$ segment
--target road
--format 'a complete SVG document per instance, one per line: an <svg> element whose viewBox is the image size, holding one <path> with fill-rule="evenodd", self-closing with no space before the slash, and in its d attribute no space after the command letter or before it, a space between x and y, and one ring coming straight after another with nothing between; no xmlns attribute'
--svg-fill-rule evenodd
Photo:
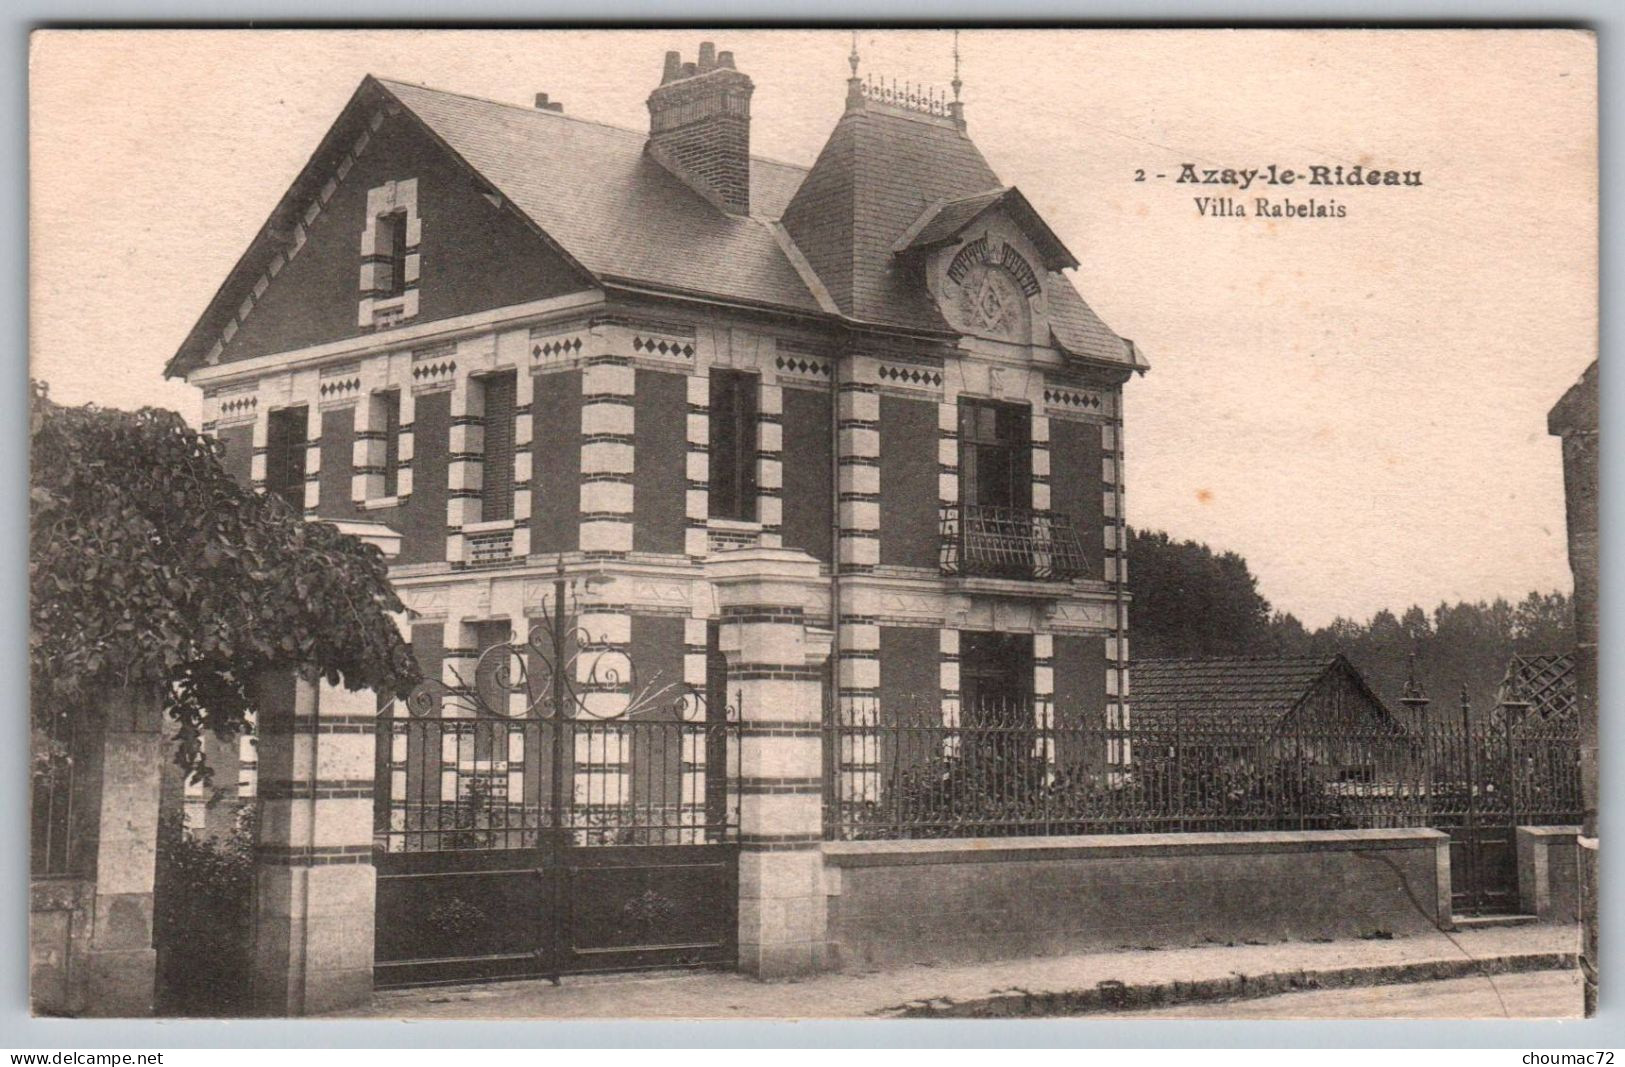
<svg viewBox="0 0 1625 1067"><path fill-rule="evenodd" d="M1315 1018L1360 1019L1517 1018L1579 1018L1582 1014L1582 985L1578 970L1502 975L1493 980L1474 978L1288 994L1265 998L1194 1005L1089 1018L1225 1019L1230 1020Z"/></svg>

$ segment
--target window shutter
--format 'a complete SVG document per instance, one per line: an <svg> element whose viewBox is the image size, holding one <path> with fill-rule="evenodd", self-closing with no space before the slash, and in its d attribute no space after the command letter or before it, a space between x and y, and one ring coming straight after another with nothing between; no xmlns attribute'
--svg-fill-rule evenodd
<svg viewBox="0 0 1625 1067"><path fill-rule="evenodd" d="M382 410L382 431L384 435L383 478L383 496L392 497L397 495L399 478L400 393L392 390L381 394L380 399Z"/></svg>
<svg viewBox="0 0 1625 1067"><path fill-rule="evenodd" d="M485 445L482 478L482 521L513 519L516 380L515 374L511 372L484 379L484 435Z"/></svg>
<svg viewBox="0 0 1625 1067"><path fill-rule="evenodd" d="M756 468L758 448L757 415L758 379L752 375L740 375L735 386L738 398L738 420L737 439L740 444L738 454L739 469L738 473L739 519L754 522L757 518L757 487Z"/></svg>

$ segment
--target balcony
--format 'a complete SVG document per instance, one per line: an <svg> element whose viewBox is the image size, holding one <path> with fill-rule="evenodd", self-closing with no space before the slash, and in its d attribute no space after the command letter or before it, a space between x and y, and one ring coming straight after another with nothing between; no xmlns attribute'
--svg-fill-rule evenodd
<svg viewBox="0 0 1625 1067"><path fill-rule="evenodd" d="M1081 533L1068 514L1022 508L981 505L944 505L940 510L940 564L943 575L971 578L1064 582L1088 576L1087 557Z"/></svg>

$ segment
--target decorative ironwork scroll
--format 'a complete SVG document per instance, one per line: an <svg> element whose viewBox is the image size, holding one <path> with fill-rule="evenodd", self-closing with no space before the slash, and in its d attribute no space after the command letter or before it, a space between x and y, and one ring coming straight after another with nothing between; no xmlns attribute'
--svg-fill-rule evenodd
<svg viewBox="0 0 1625 1067"><path fill-rule="evenodd" d="M664 681L659 673L642 680L628 651L592 635L578 620L565 618L563 607L569 586L562 578L555 585L554 613L533 620L526 640L502 642L480 652L470 679L449 665L455 684L429 678L417 685L405 700L409 714L420 718L444 715L447 709L473 717L510 720L515 719L629 720L642 716L657 716L683 722L703 721L706 713L704 695L680 680Z"/></svg>

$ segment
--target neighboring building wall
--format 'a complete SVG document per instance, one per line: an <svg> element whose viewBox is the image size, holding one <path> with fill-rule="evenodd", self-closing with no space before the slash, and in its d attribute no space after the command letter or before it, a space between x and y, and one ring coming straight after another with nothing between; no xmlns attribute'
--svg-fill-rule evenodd
<svg viewBox="0 0 1625 1067"><path fill-rule="evenodd" d="M1548 414L1548 432L1562 437L1569 562L1574 584L1573 600L1576 635L1576 695L1581 738L1581 771L1584 808L1580 842L1580 883L1582 930L1581 966L1585 976L1585 1008L1587 1015L1595 1014L1597 993L1598 941L1597 821L1599 750L1598 653L1599 583L1599 434L1600 418L1599 365L1595 361Z"/></svg>

